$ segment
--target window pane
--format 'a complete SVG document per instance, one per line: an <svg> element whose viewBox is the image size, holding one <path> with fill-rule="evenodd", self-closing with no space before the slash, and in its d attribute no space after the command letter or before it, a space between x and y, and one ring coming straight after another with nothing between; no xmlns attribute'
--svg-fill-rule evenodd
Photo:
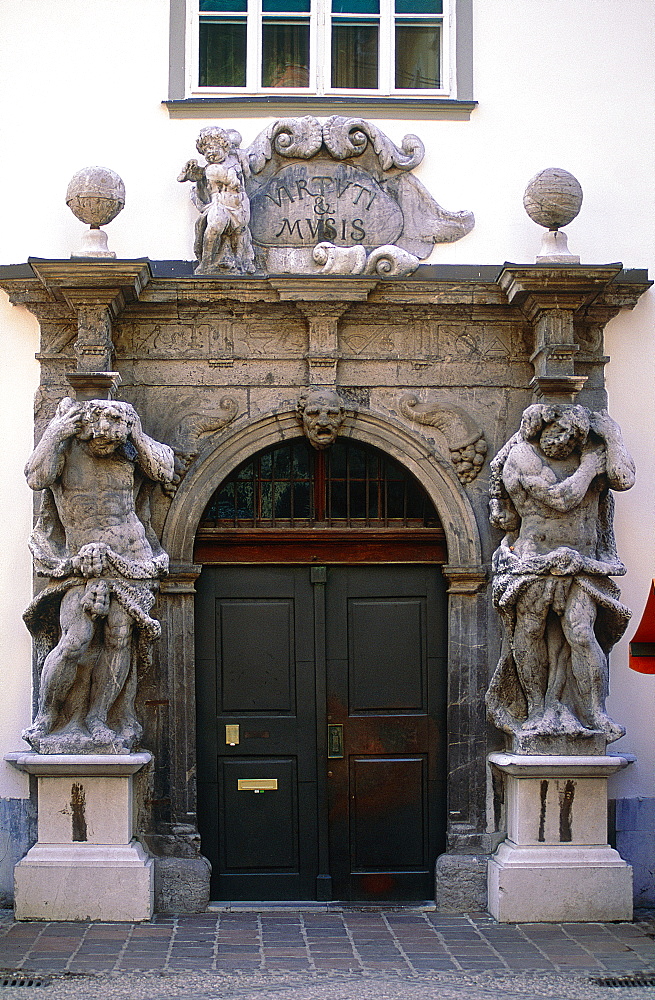
<svg viewBox="0 0 655 1000"><path fill-rule="evenodd" d="M265 13L310 13L310 0L263 0L262 5L262 11Z"/></svg>
<svg viewBox="0 0 655 1000"><path fill-rule="evenodd" d="M244 519L252 519L255 517L254 490L252 483L241 482L237 482L237 493L236 514L237 518Z"/></svg>
<svg viewBox="0 0 655 1000"><path fill-rule="evenodd" d="M292 474L294 478L301 479L309 479L310 472L309 467L309 452L305 442L293 444L293 465Z"/></svg>
<svg viewBox="0 0 655 1000"><path fill-rule="evenodd" d="M291 465L290 461L291 457L291 450L290 446L283 446L282 448L276 449L273 453L273 461L274 475L276 479L288 479L290 475L290 471Z"/></svg>
<svg viewBox="0 0 655 1000"><path fill-rule="evenodd" d="M227 87L246 86L246 20L240 18L210 22L200 21L200 55L199 86L223 86Z"/></svg>
<svg viewBox="0 0 655 1000"><path fill-rule="evenodd" d="M379 31L377 23L370 23L344 20L332 22L332 87L350 89L378 89L378 35Z"/></svg>
<svg viewBox="0 0 655 1000"><path fill-rule="evenodd" d="M227 12L242 13L247 11L247 0L201 0L200 7L200 12L219 12L223 13Z"/></svg>
<svg viewBox="0 0 655 1000"><path fill-rule="evenodd" d="M440 87L440 27L436 22L421 21L408 23L396 22L395 40L396 46L396 60L395 85L397 89L436 89Z"/></svg>
<svg viewBox="0 0 655 1000"><path fill-rule="evenodd" d="M332 0L332 10L333 14L379 14L379 0Z"/></svg>
<svg viewBox="0 0 655 1000"><path fill-rule="evenodd" d="M262 34L263 57L262 74L262 86L267 87L309 87L309 21L282 21L265 19L263 23Z"/></svg>
<svg viewBox="0 0 655 1000"><path fill-rule="evenodd" d="M443 10L442 0L395 0L395 10L397 14L442 14Z"/></svg>
<svg viewBox="0 0 655 1000"><path fill-rule="evenodd" d="M294 517L302 519L311 519L310 489L308 483L296 483L294 487Z"/></svg>
<svg viewBox="0 0 655 1000"><path fill-rule="evenodd" d="M288 519L291 515L291 487L287 484L277 484L275 487L275 494L274 517L279 518Z"/></svg>

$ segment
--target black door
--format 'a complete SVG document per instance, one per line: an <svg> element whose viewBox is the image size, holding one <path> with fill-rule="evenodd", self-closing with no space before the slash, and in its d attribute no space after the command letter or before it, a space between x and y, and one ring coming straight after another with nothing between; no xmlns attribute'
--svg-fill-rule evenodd
<svg viewBox="0 0 655 1000"><path fill-rule="evenodd" d="M330 566L255 566L205 566L199 582L196 614L197 660L199 819L203 850L213 865L212 896L217 899L423 899L433 896L434 860L445 845L445 771L444 710L445 680L444 589L439 567L422 565Z"/></svg>

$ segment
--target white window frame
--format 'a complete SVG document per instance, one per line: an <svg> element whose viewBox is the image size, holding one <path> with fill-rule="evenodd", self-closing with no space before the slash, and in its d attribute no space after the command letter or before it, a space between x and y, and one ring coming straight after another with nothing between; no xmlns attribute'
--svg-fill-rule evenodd
<svg viewBox="0 0 655 1000"><path fill-rule="evenodd" d="M454 96L455 69L453 64L455 21L455 0L443 0L443 15L429 15L433 19L441 19L441 87L437 89L395 89L395 17L403 21L424 19L421 15L395 14L395 0L380 0L379 31L379 86L375 89L343 89L331 87L331 0L311 0L310 25L310 86L303 88L266 88L261 85L262 39L261 25L262 21L261 0L248 0L247 27L247 58L246 85L242 87L200 87L198 83L199 75L199 25L200 19L199 0L187 0L186 37L187 95L194 97L254 96L341 97L448 98ZM371 15L343 15L348 19L371 21Z"/></svg>

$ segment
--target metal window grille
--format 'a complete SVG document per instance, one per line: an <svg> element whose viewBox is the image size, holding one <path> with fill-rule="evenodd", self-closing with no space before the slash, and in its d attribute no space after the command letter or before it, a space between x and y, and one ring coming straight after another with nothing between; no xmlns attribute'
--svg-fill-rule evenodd
<svg viewBox="0 0 655 1000"><path fill-rule="evenodd" d="M420 483L398 463L374 447L342 439L325 451L315 451L303 438L267 449L242 464L218 487L207 506L200 524L200 528L311 527L318 524L328 527L424 527L437 528L441 526L437 512Z"/></svg>

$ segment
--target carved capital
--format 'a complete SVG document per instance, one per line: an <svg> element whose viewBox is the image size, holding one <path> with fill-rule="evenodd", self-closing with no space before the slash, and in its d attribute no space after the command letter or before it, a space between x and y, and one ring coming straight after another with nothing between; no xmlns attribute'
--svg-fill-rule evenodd
<svg viewBox="0 0 655 1000"><path fill-rule="evenodd" d="M169 570L169 574L160 584L160 592L163 594L195 594L195 582L199 576L202 570L202 565L171 562Z"/></svg>
<svg viewBox="0 0 655 1000"><path fill-rule="evenodd" d="M484 567L465 567L450 565L444 565L441 570L449 582L448 593L473 595L484 589L487 585L487 574Z"/></svg>

